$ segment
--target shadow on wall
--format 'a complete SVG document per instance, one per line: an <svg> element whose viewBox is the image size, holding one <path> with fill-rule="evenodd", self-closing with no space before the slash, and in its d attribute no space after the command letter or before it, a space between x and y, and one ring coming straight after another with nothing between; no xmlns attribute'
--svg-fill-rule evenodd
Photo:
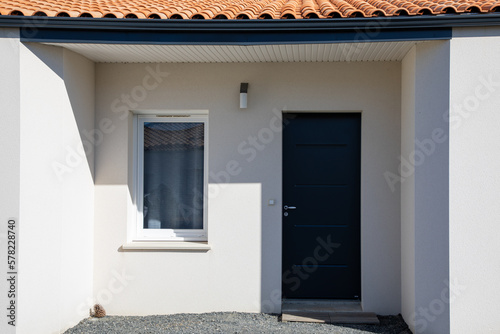
<svg viewBox="0 0 500 334"><path fill-rule="evenodd" d="M61 114L61 124L65 125L60 129L62 133L61 138L63 149L54 159L51 168L59 181L63 182L74 171L86 165L94 180L94 156L95 146L102 143L104 135L113 125L106 121L98 123L97 129L94 124L95 114L95 64L82 56L62 48L25 42L25 46L61 79L66 91L66 100L53 101L54 111ZM65 110L66 106L65 102L69 102L70 110ZM72 134L79 132L79 138Z"/></svg>

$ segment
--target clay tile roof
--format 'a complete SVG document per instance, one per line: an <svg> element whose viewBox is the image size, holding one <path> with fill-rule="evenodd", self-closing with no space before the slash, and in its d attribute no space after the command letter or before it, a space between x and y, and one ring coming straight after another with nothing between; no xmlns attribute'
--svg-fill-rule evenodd
<svg viewBox="0 0 500 334"><path fill-rule="evenodd" d="M0 0L0 15L64 17L122 18L129 19L282 19L324 19L358 17L433 15L446 14L481 13L500 12L500 0L184 0L47 0L43 1L31 0Z"/></svg>

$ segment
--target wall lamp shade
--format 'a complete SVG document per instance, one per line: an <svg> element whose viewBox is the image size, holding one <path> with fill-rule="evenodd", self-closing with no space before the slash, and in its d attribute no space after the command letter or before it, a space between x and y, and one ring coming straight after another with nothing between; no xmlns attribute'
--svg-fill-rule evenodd
<svg viewBox="0 0 500 334"><path fill-rule="evenodd" d="M247 108L247 97L248 87L248 83L241 83L240 88L240 109L244 109Z"/></svg>

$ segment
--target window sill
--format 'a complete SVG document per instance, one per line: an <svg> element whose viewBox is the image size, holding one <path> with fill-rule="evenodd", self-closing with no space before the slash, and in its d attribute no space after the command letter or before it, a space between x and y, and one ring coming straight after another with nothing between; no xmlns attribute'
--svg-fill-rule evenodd
<svg viewBox="0 0 500 334"><path fill-rule="evenodd" d="M122 251L192 251L206 252L212 248L205 242L150 242L144 241L146 242L129 242L122 245L121 248Z"/></svg>

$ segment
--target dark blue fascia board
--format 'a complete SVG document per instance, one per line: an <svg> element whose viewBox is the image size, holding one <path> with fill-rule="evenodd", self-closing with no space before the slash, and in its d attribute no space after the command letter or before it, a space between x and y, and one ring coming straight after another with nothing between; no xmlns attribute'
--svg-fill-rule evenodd
<svg viewBox="0 0 500 334"><path fill-rule="evenodd" d="M0 27L20 27L22 42L81 43L159 44L228 44L239 45L350 42L447 39L451 38L451 30L455 27L500 26L500 14L473 14L376 18L311 19L305 20L166 20L77 18L0 16Z"/></svg>
<svg viewBox="0 0 500 334"><path fill-rule="evenodd" d="M284 31L269 30L265 31L219 31L201 30L197 31L187 30L178 30L169 32L163 31L149 31L145 30L137 31L107 30L103 31L78 29L46 29L42 28L37 30L35 34L21 31L21 41L28 42L73 43L119 44L147 44L178 45L254 45L277 44L302 44L325 43L356 42L420 40L450 39L452 32L450 28L432 29L414 29L402 30L386 29L381 31L373 32L346 30L338 30L332 31L324 30L316 31L312 30Z"/></svg>

